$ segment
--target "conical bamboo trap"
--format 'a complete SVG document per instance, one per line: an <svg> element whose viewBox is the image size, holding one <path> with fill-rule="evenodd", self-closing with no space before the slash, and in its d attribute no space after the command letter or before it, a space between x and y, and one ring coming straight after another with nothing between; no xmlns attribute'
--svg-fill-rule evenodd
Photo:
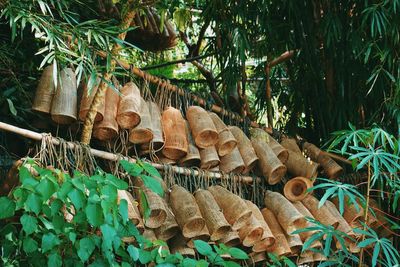
<svg viewBox="0 0 400 267"><path fill-rule="evenodd" d="M200 148L205 148L216 145L218 141L218 133L216 128L212 120L207 112L202 108L198 106L190 106L186 112L186 116L191 128L192 135L196 144Z"/></svg>
<svg viewBox="0 0 400 267"><path fill-rule="evenodd" d="M289 155L288 159L285 164L289 173L295 176L299 176L303 177L310 178L316 177L317 174L318 164L312 161L307 160L301 153L298 153L288 149Z"/></svg>
<svg viewBox="0 0 400 267"><path fill-rule="evenodd" d="M226 173L243 173L245 170L245 165L238 148L236 146L230 153L226 155L221 157L219 166L221 171L222 171Z"/></svg>
<svg viewBox="0 0 400 267"><path fill-rule="evenodd" d="M328 206L324 205L323 204L320 208L319 205L319 200L314 197L310 195L307 195L302 201L302 202L306 208L310 211L315 218L323 224L332 226L336 229L338 227L339 223L338 218L335 217L330 211Z"/></svg>
<svg viewBox="0 0 400 267"><path fill-rule="evenodd" d="M237 141L233 135L225 124L219 117L219 116L214 113L210 112L209 114L217 130L218 134L218 141L216 145L217 151L219 156L221 157L225 156L229 154L235 149L237 145Z"/></svg>
<svg viewBox="0 0 400 267"><path fill-rule="evenodd" d="M166 218L163 224L158 228L154 229L154 233L156 234L157 238L166 241L170 239L176 235L180 230L179 226L175 220L175 216L170 208L167 204L167 203L163 202L166 212Z"/></svg>
<svg viewBox="0 0 400 267"><path fill-rule="evenodd" d="M249 139L244 133L241 129L236 126L230 126L229 129L237 141L237 146L238 148L245 165L245 170L242 172L245 174L249 173L252 170L259 160L250 140Z"/></svg>
<svg viewBox="0 0 400 267"><path fill-rule="evenodd" d="M153 139L154 135L152 129L153 129L151 115L150 117L149 104L142 98L140 98L140 122L136 127L131 129L129 135L129 141L134 144L146 144L150 143Z"/></svg>
<svg viewBox="0 0 400 267"><path fill-rule="evenodd" d="M53 74L53 65L48 65L43 71L41 77L37 86L35 96L32 107L32 110L46 114L50 114L51 106L55 91L55 86Z"/></svg>
<svg viewBox="0 0 400 267"><path fill-rule="evenodd" d="M215 167L219 165L220 164L220 160L216 149L214 146L210 146L210 147L199 149L201 161L200 167L202 168L200 169L210 169Z"/></svg>
<svg viewBox="0 0 400 267"><path fill-rule="evenodd" d="M103 120L94 124L93 131L93 136L98 139L103 141L112 139L118 135L119 128L116 119L117 112L119 99L119 94L112 89L113 88L108 87L106 92L104 106L105 106Z"/></svg>
<svg viewBox="0 0 400 267"><path fill-rule="evenodd" d="M58 124L70 124L77 119L77 83L75 74L73 70L69 68L66 68L61 71L59 76L60 78L57 84L57 88L54 96L52 100L51 109L51 116L52 120Z"/></svg>
<svg viewBox="0 0 400 267"><path fill-rule="evenodd" d="M230 224L226 220L220 208L215 200L213 196L209 191L200 189L195 192L195 198L200 210L203 217L209 230L211 239L212 241L216 241L221 239L228 234L231 229Z"/></svg>
<svg viewBox="0 0 400 267"><path fill-rule="evenodd" d="M150 116L152 124L151 123L151 128L153 135L153 139L151 140L151 144L154 150L158 151L164 147L164 137L163 130L161 122L161 114L160 109L156 103L149 100L148 104Z"/></svg>
<svg viewBox="0 0 400 267"><path fill-rule="evenodd" d="M200 166L201 160L199 149L197 148L195 144L189 128L189 125L187 121L185 121L186 131L188 143L188 151L186 155L179 162L181 166L184 166L191 167L189 166L196 167Z"/></svg>
<svg viewBox="0 0 400 267"><path fill-rule="evenodd" d="M131 129L137 126L141 121L141 114L143 114L141 110L141 97L139 88L133 82L129 82L123 86L120 93L122 95L119 102L117 115L116 119L120 127L124 129Z"/></svg>
<svg viewBox="0 0 400 267"><path fill-rule="evenodd" d="M171 188L170 197L170 203L173 211L175 215L175 218L181 229L182 233L185 238L192 238L199 234L203 229L205 225L205 221L202 216L198 206L195 199L192 194L182 187L175 185Z"/></svg>
<svg viewBox="0 0 400 267"><path fill-rule="evenodd" d="M89 93L89 84L85 84L83 90L82 98L81 100L79 114L79 120L84 121L92 103L95 95L98 89L100 83L100 79L97 79L94 83ZM104 99L97 111L95 118L95 122L99 122L103 120L105 110Z"/></svg>
<svg viewBox="0 0 400 267"><path fill-rule="evenodd" d="M307 195L308 193L307 189L308 190L313 186L313 182L309 178L301 177L296 177L291 179L285 184L284 189L284 193L285 197L291 201L300 201L304 199Z"/></svg>
<svg viewBox="0 0 400 267"><path fill-rule="evenodd" d="M162 114L162 125L165 138L165 143L162 152L166 157L175 160L177 160L185 156L188 152L188 142L187 138L185 121L182 116L179 110L172 107L168 107Z"/></svg>
<svg viewBox="0 0 400 267"><path fill-rule="evenodd" d="M147 208L149 211L148 219L144 216L146 207L145 200L139 197L140 209L141 213L144 219L144 223L146 227L153 229L158 228L166 221L167 215L167 211L164 204L164 200L158 195L149 189L143 187L139 190L145 195L147 202Z"/></svg>
<svg viewBox="0 0 400 267"><path fill-rule="evenodd" d="M281 145L290 151L301 154L302 153L301 150L297 144L296 140L294 138L284 137L281 141Z"/></svg>

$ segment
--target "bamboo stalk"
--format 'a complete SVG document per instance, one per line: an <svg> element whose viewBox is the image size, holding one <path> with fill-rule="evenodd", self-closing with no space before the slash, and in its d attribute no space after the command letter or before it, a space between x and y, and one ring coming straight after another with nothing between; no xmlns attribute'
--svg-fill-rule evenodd
<svg viewBox="0 0 400 267"><path fill-rule="evenodd" d="M39 141L41 141L43 137L43 134L32 131L14 126L6 123L0 122L0 129L5 131L12 132L27 138ZM218 179L227 179L227 177L218 172L200 171L182 167L171 166L173 172L177 174L186 175L202 176L204 173L211 178ZM89 149L92 155L106 160L113 161L118 161L122 159L127 160L135 164L137 160L132 158L118 155L108 152L92 148ZM232 179L237 179L237 181L245 184L249 184L253 183L253 177L247 176L238 176ZM164 165L156 163L149 163L154 167L159 170L164 170ZM66 142L68 148L73 149L79 146L79 145L73 142ZM60 141L56 138L51 137L51 142L55 145L59 145ZM258 181L262 180L258 177L254 178Z"/></svg>
<svg viewBox="0 0 400 267"><path fill-rule="evenodd" d="M110 69L103 74L103 78L95 95L85 118L81 139L82 144L89 144L91 139L93 127L98 108L99 108L105 96L106 91L108 87L107 81L110 81L112 77L112 72L114 71L116 64L115 60L111 60L111 64ZM135 16L135 10L129 7L133 2L133 0L128 0L125 7L128 11L124 17L121 23L120 27L122 31L118 36L119 40L124 40L126 36L127 30L131 24ZM120 49L120 45L117 43L115 43L112 48L111 53L113 55L117 55Z"/></svg>

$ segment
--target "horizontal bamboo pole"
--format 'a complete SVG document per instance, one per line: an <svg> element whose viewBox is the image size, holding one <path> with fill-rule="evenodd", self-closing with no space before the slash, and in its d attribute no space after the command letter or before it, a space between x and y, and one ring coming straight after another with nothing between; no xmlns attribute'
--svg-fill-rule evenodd
<svg viewBox="0 0 400 267"><path fill-rule="evenodd" d="M17 127L6 123L0 122L0 130L11 132L33 140L41 141L43 137L43 134L39 133L29 130ZM171 166L173 172L183 175L191 175L198 176L204 173L211 178L220 179L224 179L227 177L222 174L217 172L203 171L193 170L188 168L173 166ZM132 158L118 155L108 152L92 148L90 148L90 152L91 152L93 156L107 160L112 161L117 161L123 159L127 160L135 164L137 160ZM253 177L247 176L238 176L234 178L245 184L249 184L253 183ZM163 171L165 165L156 163L149 163L158 170ZM67 146L71 149L77 148L78 144L71 142L67 142ZM51 137L51 142L55 145L59 145L60 141L56 138ZM259 177L256 177L257 181L261 181Z"/></svg>

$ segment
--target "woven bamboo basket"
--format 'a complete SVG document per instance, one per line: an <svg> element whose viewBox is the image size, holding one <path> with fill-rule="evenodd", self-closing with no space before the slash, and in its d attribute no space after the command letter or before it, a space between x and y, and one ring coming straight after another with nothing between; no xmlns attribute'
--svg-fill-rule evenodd
<svg viewBox="0 0 400 267"><path fill-rule="evenodd" d="M85 84L83 90L82 98L80 103L79 118L81 121L85 121L86 117L87 114L93 101L95 95L98 89L100 83L100 79L97 79L96 84L95 84L90 92L88 90L88 86L89 85ZM95 122L99 122L103 120L105 110L104 99L103 102L98 109L95 118Z"/></svg>
<svg viewBox="0 0 400 267"><path fill-rule="evenodd" d="M105 106L103 120L94 124L93 132L93 136L99 140L103 141L112 139L118 135L118 124L116 120L117 109L118 107L119 97L118 93L113 90L112 88L108 87L106 92L104 106Z"/></svg>
<svg viewBox="0 0 400 267"><path fill-rule="evenodd" d="M222 210L225 217L229 224L231 225L233 230L238 230L249 222L252 212L248 208L246 204L243 199L224 188L220 186L216 185L217 186L212 186L207 189L212 193L212 194L218 205Z"/></svg>
<svg viewBox="0 0 400 267"><path fill-rule="evenodd" d="M255 243L254 244L252 248L254 252L264 251L275 243L275 238L272 233L267 223L266 223L262 214L258 207L253 203L251 201L245 200L245 201L249 208L252 212L252 214L262 227L263 231L263 235L262 235L260 240Z"/></svg>
<svg viewBox="0 0 400 267"><path fill-rule="evenodd" d="M258 165L263 175L267 179L268 184L273 185L278 183L286 173L286 167L282 163L276 156L272 150L268 145L268 144L263 141L259 139L252 139L252 145L255 150L257 155L259 159Z"/></svg>
<svg viewBox="0 0 400 267"><path fill-rule="evenodd" d="M194 237L188 240L187 245L190 248L195 248L194 241L199 240L206 242L208 242L210 239L210 234L207 226L205 225L201 231Z"/></svg>
<svg viewBox="0 0 400 267"><path fill-rule="evenodd" d="M229 154L233 151L233 149L237 147L237 141L233 135L225 124L220 118L219 116L214 113L210 112L209 113L209 114L217 130L218 134L218 142L216 145L217 151L219 156L221 157L225 156Z"/></svg>
<svg viewBox="0 0 400 267"><path fill-rule="evenodd" d="M231 226L226 220L220 208L215 200L213 196L209 191L200 189L195 192L194 195L202 215L205 220L208 229L210 233L210 237L212 241L216 241L222 239L231 230Z"/></svg>
<svg viewBox="0 0 400 267"><path fill-rule="evenodd" d="M133 197L128 191L124 190L118 190L118 203L122 200L126 200L128 205L128 216L129 220L131 220L134 225L138 225L143 222L136 204L135 205L136 202Z"/></svg>
<svg viewBox="0 0 400 267"><path fill-rule="evenodd" d="M230 126L229 129L237 141L237 146L239 150L243 160L245 164L245 169L242 174L246 174L250 172L257 163L258 162L258 158L256 153L249 139L244 133L241 129L235 126Z"/></svg>
<svg viewBox="0 0 400 267"><path fill-rule="evenodd" d="M177 164L177 160L172 159L168 158L161 153L157 153L158 161L159 163L171 165L175 165Z"/></svg>
<svg viewBox="0 0 400 267"><path fill-rule="evenodd" d="M163 130L161 122L161 114L160 109L156 103L149 100L148 105L151 119L152 123L151 125L152 127L153 138L151 142L154 150L158 151L159 150L163 148L164 144L164 137Z"/></svg>
<svg viewBox="0 0 400 267"><path fill-rule="evenodd" d="M158 228L154 229L154 233L156 234L157 238L161 240L166 241L170 239L177 234L180 230L178 225L175 219L175 217L173 213L166 203L164 201L164 204L166 212L166 219L164 223Z"/></svg>
<svg viewBox="0 0 400 267"><path fill-rule="evenodd" d="M165 140L165 144L162 152L166 157L174 160L178 160L186 155L188 151L188 143L186 131L185 121L182 116L180 111L172 107L170 107L163 111L162 116L162 124Z"/></svg>
<svg viewBox="0 0 400 267"><path fill-rule="evenodd" d="M304 256L298 257L296 262L298 266L302 266L307 265L314 262L313 254L309 253L305 254Z"/></svg>
<svg viewBox="0 0 400 267"><path fill-rule="evenodd" d="M286 198L293 202L294 201L300 201L304 199L308 193L307 190L313 186L313 181L311 181L311 179L303 177L296 177L291 179L285 184L284 189L284 194Z"/></svg>
<svg viewBox="0 0 400 267"><path fill-rule="evenodd" d="M52 101L51 108L51 116L52 120L58 124L70 124L74 122L77 118L77 83L75 74L73 70L69 68L66 68L60 71L60 79Z"/></svg>
<svg viewBox="0 0 400 267"><path fill-rule="evenodd" d="M195 257L195 253L194 249L190 248L187 246L187 242L185 238L182 234L183 233L177 233L173 238L169 240L168 244L172 254L178 253L185 257L191 257L191 258Z"/></svg>
<svg viewBox="0 0 400 267"><path fill-rule="evenodd" d="M292 253L292 255L299 255L303 254L301 253L303 245L303 243L299 235L297 234L292 234L290 235L286 234L285 236Z"/></svg>
<svg viewBox="0 0 400 267"><path fill-rule="evenodd" d="M234 230L228 232L226 236L224 236L220 241L219 239L219 243L222 243L229 247L235 247L241 244L241 241L238 232Z"/></svg>
<svg viewBox="0 0 400 267"><path fill-rule="evenodd" d="M53 74L53 65L45 67L44 69L36 89L35 96L32 107L32 110L46 114L50 113L52 101L54 96L55 90Z"/></svg>
<svg viewBox="0 0 400 267"><path fill-rule="evenodd" d="M281 141L281 145L286 148L290 151L292 151L300 154L302 153L301 150L297 144L296 140L293 138L284 137Z"/></svg>
<svg viewBox="0 0 400 267"><path fill-rule="evenodd" d="M295 201L297 202L293 202L293 205L303 216L315 219L314 217L309 210L305 207L301 201ZM301 238L302 241L304 242L309 238L316 232L314 231L306 231L308 232L303 232L299 234ZM306 221L306 225L304 226L308 227L306 228L311 227L315 225L308 221ZM318 242L314 242L312 246L310 247L319 247L317 246L321 244Z"/></svg>
<svg viewBox="0 0 400 267"><path fill-rule="evenodd" d="M265 206L274 213L282 227L286 232L288 234L290 234L297 229L303 227L306 223L305 217L295 208L291 202L287 200L284 196L279 193L270 191L266 191L264 201Z"/></svg>
<svg viewBox="0 0 400 267"><path fill-rule="evenodd" d="M270 210L266 208L265 208L260 211L261 212L272 233L275 238L275 240L274 245L268 248L267 250L268 252L272 252L278 255L279 256L288 255L292 254L288 243L285 236L284 231L280 225L274 213Z"/></svg>
<svg viewBox="0 0 400 267"><path fill-rule="evenodd" d="M257 128L252 128L251 127L250 132L251 139L257 139L266 143L269 144L269 136L263 129Z"/></svg>
<svg viewBox="0 0 400 267"><path fill-rule="evenodd" d="M252 214L248 223L239 229L239 236L241 240L243 246L248 247L252 247L256 242L260 241L263 235L263 227L253 214Z"/></svg>
<svg viewBox="0 0 400 267"><path fill-rule="evenodd" d="M325 256L321 253L313 253L313 258L314 262L318 262L327 261L327 257Z"/></svg>
<svg viewBox="0 0 400 267"><path fill-rule="evenodd" d="M164 180L163 179L158 177L152 176L152 178L158 182L161 186L165 194L164 195L168 193L168 188ZM142 179L138 177L137 176L134 180L134 186L138 188L146 187L146 186Z"/></svg>
<svg viewBox="0 0 400 267"><path fill-rule="evenodd" d="M345 207L343 215L344 218L349 224L352 228L356 228L356 227L360 226L359 221L363 219L364 214L364 210L360 203L358 206L358 210L355 205L349 202L349 200L347 196L346 195L344 200L346 204ZM339 210L339 205L337 197L336 199L335 197L332 201Z"/></svg>
<svg viewBox="0 0 400 267"><path fill-rule="evenodd" d="M192 135L196 144L200 148L205 148L216 145L218 141L218 133L216 128L212 120L207 112L202 108L198 106L191 106L187 109L186 116L188 121L191 129Z"/></svg>
<svg viewBox="0 0 400 267"><path fill-rule="evenodd" d="M263 262L267 260L267 256L265 252L265 251L261 252L253 252L249 253L249 258L246 262L248 266L258 266L257 263L259 263Z"/></svg>
<svg viewBox="0 0 400 267"><path fill-rule="evenodd" d="M338 227L339 223L338 218L333 215L325 204L318 208L319 204L319 200L314 197L310 195L307 195L302 201L302 202L307 209L311 212L316 219L317 220L323 224L332 226L336 229Z"/></svg>
<svg viewBox="0 0 400 267"><path fill-rule="evenodd" d="M328 178L332 179L336 179L341 175L343 174L343 168L338 164L330 157L321 153L321 150L313 144L306 142L303 145L303 149L306 154L314 161L319 163L323 169Z"/></svg>
<svg viewBox="0 0 400 267"><path fill-rule="evenodd" d="M285 163L288 159L289 155L288 150L276 141L275 139L268 135L269 139L269 145L275 154L282 163Z"/></svg>
<svg viewBox="0 0 400 267"><path fill-rule="evenodd" d="M154 135L152 129L153 129L152 124L152 119L150 115L149 106L147 102L142 98L140 98L140 117L141 119L139 124L134 128L130 130L129 137L129 141L134 144L143 144L150 143L153 139Z"/></svg>
<svg viewBox="0 0 400 267"><path fill-rule="evenodd" d="M183 236L186 238L192 238L198 235L203 229L205 225L205 221L201 215L201 213L194 197L192 194L182 187L175 185L171 188L170 197L170 202L172 210L175 215L175 218L182 231Z"/></svg>
<svg viewBox="0 0 400 267"><path fill-rule="evenodd" d="M210 169L215 167L219 165L220 164L220 160L218 156L218 154L215 147L213 146L202 149L199 149L201 161L200 168L203 169Z"/></svg>
<svg viewBox="0 0 400 267"><path fill-rule="evenodd" d="M196 167L200 166L201 160L199 149L197 148L195 144L189 128L189 125L187 121L185 121L186 131L188 142L188 152L185 157L182 158L179 162L181 166L188 167Z"/></svg>
<svg viewBox="0 0 400 267"><path fill-rule="evenodd" d="M119 126L124 129L131 129L137 126L141 121L141 115L143 114L141 111L141 100L140 91L138 87L133 82L129 82L122 87L121 92L122 96L120 99L119 103L117 116L116 118Z"/></svg>
<svg viewBox="0 0 400 267"><path fill-rule="evenodd" d="M164 203L163 199L158 195L152 191L144 187L141 188L141 189L145 195L147 200L148 207L147 207L150 211L149 215L150 214L148 218L144 218L144 222L145 226L152 229L159 228L166 220L167 216L167 212ZM139 205L142 216L144 215L146 204L141 201L139 201Z"/></svg>
<svg viewBox="0 0 400 267"><path fill-rule="evenodd" d="M226 173L243 173L245 170L245 165L238 148L236 146L231 153L221 157L221 161L219 166L221 171L225 172Z"/></svg>
<svg viewBox="0 0 400 267"><path fill-rule="evenodd" d="M309 161L301 154L295 152L291 150L288 150L289 154L289 158L285 164L289 173L295 176L299 176L303 177L310 178L316 177L319 165L315 162Z"/></svg>

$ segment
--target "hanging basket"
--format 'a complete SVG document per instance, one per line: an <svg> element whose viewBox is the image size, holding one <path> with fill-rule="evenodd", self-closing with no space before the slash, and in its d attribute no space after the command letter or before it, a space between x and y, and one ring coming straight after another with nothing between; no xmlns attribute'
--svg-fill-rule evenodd
<svg viewBox="0 0 400 267"><path fill-rule="evenodd" d="M199 149L201 161L200 169L207 169L205 170L211 169L219 165L220 164L220 160L218 156L218 154L215 147L213 146L202 149Z"/></svg>
<svg viewBox="0 0 400 267"><path fill-rule="evenodd" d="M118 135L118 124L116 120L117 111L119 99L119 95L112 88L108 87L105 96L104 105L105 105L103 121L94 124L93 132L93 136L99 140L103 141L112 139Z"/></svg>
<svg viewBox="0 0 400 267"><path fill-rule="evenodd" d="M250 266L258 266L257 263L259 263L263 262L267 260L267 256L265 252L266 251L258 252L254 252L254 251L250 253L249 254L248 256L250 257L246 262L247 265Z"/></svg>
<svg viewBox="0 0 400 267"><path fill-rule="evenodd" d="M245 169L245 165L238 148L236 146L231 153L226 155L226 156L221 157L220 168L220 170L226 173L239 173L237 174L243 173Z"/></svg>
<svg viewBox="0 0 400 267"><path fill-rule="evenodd" d="M255 252L266 251L267 248L272 246L275 242L275 238L272 233L261 212L257 206L253 203L250 201L246 200L246 203L251 211L252 211L252 215L255 217L262 227L263 229L263 234L260 240L255 243L252 248L252 251Z"/></svg>
<svg viewBox="0 0 400 267"><path fill-rule="evenodd" d="M66 68L60 71L60 78L53 100L52 99L51 116L52 120L58 124L70 124L74 122L77 118L77 85L75 73L71 68Z"/></svg>
<svg viewBox="0 0 400 267"><path fill-rule="evenodd" d="M244 226L249 222L252 212L248 208L246 204L243 199L224 188L218 185L214 186L207 188L212 194L218 205L222 210L225 217L228 222L232 227L233 230L237 230Z"/></svg>
<svg viewBox="0 0 400 267"><path fill-rule="evenodd" d="M205 148L216 145L218 141L218 133L216 128L212 120L207 112L202 108L198 106L190 106L186 112L186 116L190 126L192 135L196 144L200 148Z"/></svg>
<svg viewBox="0 0 400 267"><path fill-rule="evenodd" d="M184 257L188 257L193 258L195 257L195 253L194 249L190 248L187 246L187 242L185 238L181 233L176 234L173 238L169 240L168 244L171 251L171 254L175 254L178 253Z"/></svg>
<svg viewBox="0 0 400 267"><path fill-rule="evenodd" d="M295 201L297 202L293 202L293 205L303 216L315 219L314 217L309 210L305 207L301 201ZM317 232L315 230L311 230L313 231L310 231L299 233L300 236L302 241L304 242L308 239L314 234ZM322 244L318 241L310 245L311 248L315 248L320 246ZM306 221L305 225L307 228L310 227L314 226L314 224L308 221Z"/></svg>
<svg viewBox="0 0 400 267"><path fill-rule="evenodd" d="M358 210L356 207L353 203L349 203L349 200L347 196L345 196L344 201L346 203L343 215L344 218L349 224L352 228L356 228L356 227L360 226L359 220L360 221L364 220L363 219L364 214L364 210L360 203L359 205L358 203ZM337 197L336 199L335 197L332 201L339 210L339 205Z"/></svg>
<svg viewBox="0 0 400 267"><path fill-rule="evenodd" d="M296 140L292 138L284 137L281 141L281 145L289 150L294 152L297 153L301 154L302 152L298 145L297 144Z"/></svg>
<svg viewBox="0 0 400 267"><path fill-rule="evenodd" d="M336 179L343 174L343 168L338 164L330 157L322 153L320 152L322 152L319 148L312 144L307 142L306 141L303 145L303 149L306 154L314 161L319 163L323 169L327 177L331 179Z"/></svg>
<svg viewBox="0 0 400 267"><path fill-rule="evenodd" d="M154 230L155 233L158 239L165 241L169 240L170 239L176 235L180 230L178 225L175 219L175 216L172 211L168 206L167 203L163 202L166 212L166 217L165 221L159 228L155 229Z"/></svg>
<svg viewBox="0 0 400 267"><path fill-rule="evenodd" d="M339 223L338 218L337 218L330 212L328 207L325 205L321 205L323 206L319 207L319 200L312 196L311 195L307 195L302 201L304 205L312 214L318 221L325 225L330 225L334 227L335 229L338 227Z"/></svg>
<svg viewBox="0 0 400 267"><path fill-rule="evenodd" d="M82 98L80 103L79 118L81 121L85 121L88 112L93 101L95 95L99 87L100 81L100 79L97 79L95 83L96 83L93 87L91 91L89 92L88 84L84 84L83 93ZM99 122L103 120L104 116L105 107L104 102L104 98L103 101L97 111L95 118L95 122Z"/></svg>
<svg viewBox="0 0 400 267"><path fill-rule="evenodd" d="M243 246L248 247L252 247L256 242L260 241L264 233L263 225L261 223L254 215L253 212L247 224L240 228L238 232ZM247 206L249 210L252 210L250 206L247 201L245 201Z"/></svg>
<svg viewBox="0 0 400 267"><path fill-rule="evenodd" d="M188 143L185 125L185 120L183 119L180 111L172 107L170 107L163 111L162 116L162 124L163 130L165 137L165 144L162 152L166 157L174 160L178 160L186 155L188 151Z"/></svg>
<svg viewBox="0 0 400 267"><path fill-rule="evenodd" d="M174 185L171 190L170 195L170 199L171 207L175 216L175 218L180 227L185 238L192 238L198 235L203 229L205 225L205 220L202 218L201 213L195 199L192 194L182 187Z"/></svg>
<svg viewBox="0 0 400 267"><path fill-rule="evenodd" d="M237 142L235 138L223 121L221 120L219 116L214 113L210 112L209 113L209 114L217 130L218 134L218 143L216 144L216 148L219 156L221 157L225 156L229 154L236 148L237 144Z"/></svg>
<svg viewBox="0 0 400 267"><path fill-rule="evenodd" d="M298 266L302 266L307 265L314 262L313 254L309 253L305 254L304 256L298 257L296 262Z"/></svg>
<svg viewBox="0 0 400 267"><path fill-rule="evenodd" d="M286 163L285 164L289 173L295 176L299 176L308 178L312 178L316 177L318 168L320 166L316 163L308 160L300 153L297 153L291 150L287 150L289 151L289 157Z"/></svg>
<svg viewBox="0 0 400 267"><path fill-rule="evenodd" d="M188 167L196 167L200 166L201 160L199 149L196 147L190 131L188 122L185 120L187 138L188 140L188 152L185 157L182 158L179 162L181 166Z"/></svg>
<svg viewBox="0 0 400 267"><path fill-rule="evenodd" d="M150 101L149 103L148 101L149 110L152 123L151 125L152 127L153 138L151 142L154 150L158 151L159 150L163 148L164 144L164 139L163 130L161 122L161 114L159 106L154 102Z"/></svg>
<svg viewBox="0 0 400 267"><path fill-rule="evenodd" d="M195 192L194 196L199 207L199 208L209 230L211 236L211 240L214 241L220 240L222 238L227 235L227 233L231 230L231 226L226 220L220 208L216 202L213 196L209 191L200 189Z"/></svg>
<svg viewBox="0 0 400 267"><path fill-rule="evenodd" d="M312 182L309 178L301 177L297 177L290 179L284 186L284 194L286 198L293 202L294 201L300 201L304 199L307 196L308 192L307 190L313 186L313 180Z"/></svg>
<svg viewBox="0 0 400 267"><path fill-rule="evenodd" d="M289 154L286 148L284 147L275 140L275 139L268 135L269 139L269 143L268 145L270 146L274 153L282 163L284 163L288 160Z"/></svg>
<svg viewBox="0 0 400 267"><path fill-rule="evenodd" d="M140 210L142 215L144 216L146 208L149 210L149 214L148 218L144 217L144 223L146 227L153 229L158 228L163 225L166 220L167 216L167 212L164 203L163 199L158 195L146 187L142 187L141 190L146 197L147 201L147 207L146 206L146 202L142 201L142 197L139 198L140 202Z"/></svg>
<svg viewBox="0 0 400 267"><path fill-rule="evenodd" d="M119 126L124 129L131 129L137 126L141 121L141 115L144 113L141 113L141 97L139 88L133 82L129 82L123 86L120 93L122 95L119 102L117 117L116 118Z"/></svg>
<svg viewBox="0 0 400 267"><path fill-rule="evenodd" d="M237 146L240 152L240 153L245 165L245 169L242 174L246 174L250 172L257 163L258 162L258 158L256 153L251 143L251 142L241 129L235 126L230 126L229 129L237 141Z"/></svg>
<svg viewBox="0 0 400 267"><path fill-rule="evenodd" d="M41 77L37 86L35 96L32 107L32 110L45 114L49 114L51 109L53 97L54 97L55 90L53 74L53 65L48 65L43 71Z"/></svg>
<svg viewBox="0 0 400 267"><path fill-rule="evenodd" d="M210 239L210 234L207 226L205 225L203 229L194 237L188 240L187 245L190 248L195 248L194 241L199 240L206 242L208 242Z"/></svg>
<svg viewBox="0 0 400 267"><path fill-rule="evenodd" d="M150 143L153 139L152 124L152 120L150 116L150 113L148 103L142 98L140 98L140 117L141 119L139 124L134 128L130 130L129 137L129 141L134 144L145 144Z"/></svg>
<svg viewBox="0 0 400 267"><path fill-rule="evenodd" d="M297 229L303 227L306 223L305 217L295 208L291 202L287 200L284 196L279 193L270 191L266 191L264 201L265 206L274 213L283 229L285 230L287 234L290 234Z"/></svg>
<svg viewBox="0 0 400 267"><path fill-rule="evenodd" d="M298 255L302 254L301 251L302 251L303 243L299 235L297 234L289 234L291 235L286 234L285 236L292 253L290 254L294 255Z"/></svg>
<svg viewBox="0 0 400 267"><path fill-rule="evenodd" d="M118 202L119 204L121 200L123 200L127 201L128 207L128 216L129 220L131 220L133 224L137 226L139 225L143 225L143 221L140 215L140 213L135 202L136 202L133 197L128 191L124 190L118 190ZM144 228L141 229L144 230Z"/></svg>
<svg viewBox="0 0 400 267"><path fill-rule="evenodd" d="M258 164L260 169L265 177L269 185L273 185L278 183L286 173L286 167L282 163L276 156L272 150L268 145L268 144L263 141L259 139L252 139L252 145L255 150L259 160Z"/></svg>
<svg viewBox="0 0 400 267"><path fill-rule="evenodd" d="M222 243L229 247L235 247L241 244L241 241L238 232L234 230L233 230L229 232L228 231L227 235L222 238L219 242L220 243Z"/></svg>
<svg viewBox="0 0 400 267"><path fill-rule="evenodd" d="M268 248L266 252L271 252L276 254L279 256L288 255L292 254L288 243L285 236L284 231L280 225L274 213L270 210L266 208L265 208L261 210L261 212L273 235L275 239L274 245Z"/></svg>

